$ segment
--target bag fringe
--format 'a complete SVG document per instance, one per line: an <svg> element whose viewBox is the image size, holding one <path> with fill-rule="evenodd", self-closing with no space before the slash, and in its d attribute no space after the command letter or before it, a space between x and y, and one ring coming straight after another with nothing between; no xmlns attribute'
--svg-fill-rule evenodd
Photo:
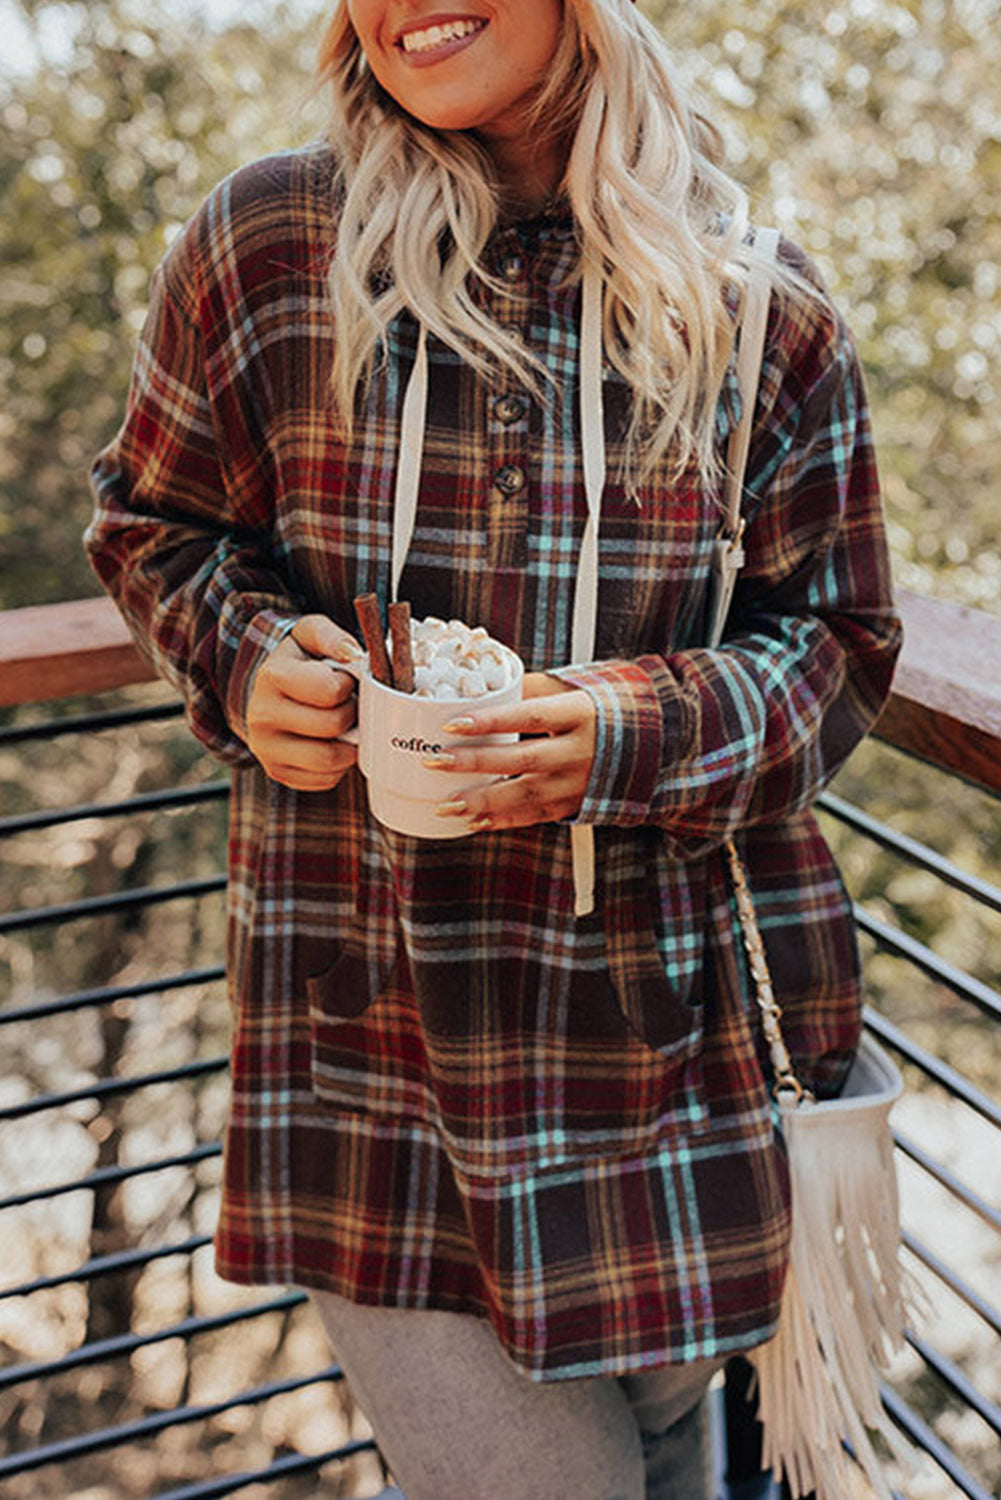
<svg viewBox="0 0 1001 1500"><path fill-rule="evenodd" d="M747 1354L755 1369L763 1444L763 1465L787 1481L794 1498L815 1491L819 1500L842 1500L853 1491L851 1465L842 1445L845 1440L879 1500L893 1500L870 1434L878 1434L905 1465L912 1455L882 1408L877 1374L903 1346L906 1298L899 1258L899 1204L888 1114L901 1086L899 1072L876 1044L865 1037L843 1097L819 1103L780 1104L781 1124L787 1147L792 1187L792 1232L789 1268L776 1338Z"/></svg>

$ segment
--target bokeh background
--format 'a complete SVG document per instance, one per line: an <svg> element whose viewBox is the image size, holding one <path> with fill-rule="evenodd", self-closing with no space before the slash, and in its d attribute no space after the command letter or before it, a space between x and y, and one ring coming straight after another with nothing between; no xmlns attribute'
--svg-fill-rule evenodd
<svg viewBox="0 0 1001 1500"><path fill-rule="evenodd" d="M757 214L798 238L815 257L858 336L872 391L899 582L995 611L1001 609L1001 571L996 524L1001 458L1001 9L998 0L857 0L844 4L778 0L659 3L648 0L687 76L726 131L732 168L751 191ZM315 47L327 6L317 0L264 4L249 0L87 0L86 4L3 0L0 28L9 39L0 90L0 267L0 530L4 559L0 603L8 607L92 592L77 540L88 510L85 476L88 459L117 423L150 272L178 227L222 174L258 153L310 137L323 127L322 101L308 98Z"/></svg>

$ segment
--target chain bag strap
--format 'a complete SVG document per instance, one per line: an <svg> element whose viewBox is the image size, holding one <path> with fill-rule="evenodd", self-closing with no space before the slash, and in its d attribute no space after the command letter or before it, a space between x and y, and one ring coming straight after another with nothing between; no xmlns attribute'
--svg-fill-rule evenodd
<svg viewBox="0 0 1001 1500"><path fill-rule="evenodd" d="M729 440L723 498L723 520L713 547L711 593L707 644L713 649L720 644L736 581L745 560L743 541L746 523L742 508L743 487L766 336L771 286L769 268L777 256L779 237L776 229L768 227L757 230L755 245L761 256L746 290L737 361L737 377L742 412ZM748 883L736 846L731 838L725 848L747 956L778 1091L797 1102L806 1092L795 1076L781 1030L781 1010L776 1001Z"/></svg>
<svg viewBox="0 0 1001 1500"><path fill-rule="evenodd" d="M817 1102L797 1077L781 1030L781 1016L744 866L732 838L724 846L748 965L773 1072L773 1091L789 1164L792 1199L790 1259L776 1336L747 1355L755 1369L764 1466L786 1481L795 1500L815 1490L818 1500L842 1500L856 1492L845 1442L879 1500L892 1498L871 1434L877 1431L902 1461L912 1466L913 1456L887 1418L879 1394L878 1372L903 1345L905 1302L899 1258L899 1211L889 1111L903 1087L898 1069L870 1036L864 1036L840 1097ZM737 576L744 561L742 493L765 338L771 281L766 264L778 251L775 230L758 230L756 245L763 254L748 287L738 364L742 411L729 445L723 522L715 545L708 645L719 646Z"/></svg>

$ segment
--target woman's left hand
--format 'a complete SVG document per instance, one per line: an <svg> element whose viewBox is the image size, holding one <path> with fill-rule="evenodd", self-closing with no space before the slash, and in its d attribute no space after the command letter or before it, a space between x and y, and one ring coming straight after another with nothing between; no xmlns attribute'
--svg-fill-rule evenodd
<svg viewBox="0 0 1001 1500"><path fill-rule="evenodd" d="M544 673L526 674L522 702L501 708L476 711L475 703L456 705L456 716L447 727L448 732L470 736L514 732L531 737L509 745L449 747L448 751L426 760L425 765L443 772L443 799L437 810L442 817L459 816L469 820L473 831L529 826L576 816L579 811L591 770L596 744L595 705L588 694ZM508 779L448 796L447 775L459 773L487 773Z"/></svg>

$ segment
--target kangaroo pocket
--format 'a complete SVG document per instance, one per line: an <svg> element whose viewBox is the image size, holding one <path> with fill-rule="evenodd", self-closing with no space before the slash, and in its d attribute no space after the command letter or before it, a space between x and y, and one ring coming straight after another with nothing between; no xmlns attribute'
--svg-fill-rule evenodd
<svg viewBox="0 0 1001 1500"><path fill-rule="evenodd" d="M364 957L362 930L309 985L315 1093L334 1107L382 1116L406 1116L436 1131L466 1191L489 1190L498 1180L585 1158L637 1156L667 1137L689 1136L707 1123L702 1067L703 889L670 874L657 834L602 830L599 845L602 897L599 912L581 921L572 915L572 875L565 829L498 834L478 850L423 849L407 894L406 946L375 964Z"/></svg>
<svg viewBox="0 0 1001 1500"><path fill-rule="evenodd" d="M585 1158L641 1155L666 1135L692 1132L706 1119L700 1054L694 1045L668 1056L651 1047L633 1028L622 1009L604 963L573 970L525 961L498 963L490 986L474 982L464 996L462 1025L438 1026L432 1004L419 997L438 1121L454 1170L466 1191L489 1190L498 1180Z"/></svg>
<svg viewBox="0 0 1001 1500"><path fill-rule="evenodd" d="M658 830L646 829L610 843L603 851L605 900L604 928L609 978L627 1020L636 1033L666 1061L681 1061L701 1048L703 1028L704 957L706 921L706 874L703 862L680 862L670 858Z"/></svg>
<svg viewBox="0 0 1001 1500"><path fill-rule="evenodd" d="M425 951L412 956L414 982L440 1121L453 1165L468 1191L487 1188L501 1178L584 1158L638 1155L666 1136L697 1132L706 1120L701 1051L702 912L692 913L693 934L684 939L683 992L666 972L660 932L662 908L647 882L657 874L636 852L599 868L613 877L614 902L606 881L604 910L578 921L569 910L523 904L516 942L503 928L455 935L455 950L469 949L469 963ZM624 907L617 898L628 884L631 902Z"/></svg>
<svg viewBox="0 0 1001 1500"><path fill-rule="evenodd" d="M325 970L305 981L309 1005L311 1081L316 1098L332 1108L384 1118L427 1122L435 1116L435 1104L428 1087L427 1061L418 1017L415 1010L405 953L401 942L389 956L371 956L350 941L335 946L335 958Z"/></svg>

